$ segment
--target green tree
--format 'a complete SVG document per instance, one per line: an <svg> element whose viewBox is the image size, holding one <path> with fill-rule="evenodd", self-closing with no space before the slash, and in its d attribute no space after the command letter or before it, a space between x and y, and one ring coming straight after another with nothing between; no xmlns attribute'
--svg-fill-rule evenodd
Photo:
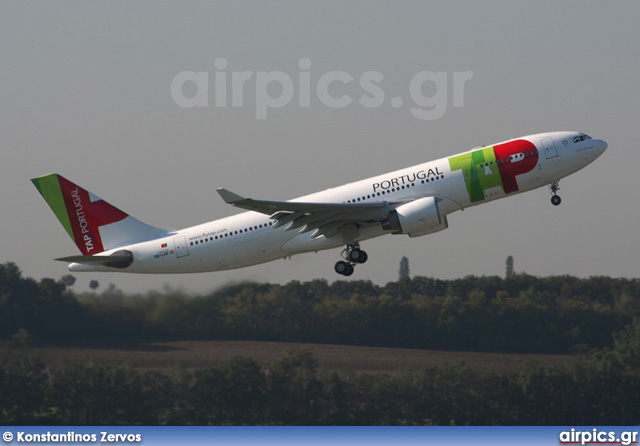
<svg viewBox="0 0 640 446"><path fill-rule="evenodd" d="M93 362L89 362L85 364L77 364L62 370L57 373L53 382L52 398L60 413L64 424L93 425L134 424L140 423L143 409L142 387L139 374L130 367L117 367L100 365Z"/></svg>
<svg viewBox="0 0 640 446"><path fill-rule="evenodd" d="M27 330L31 335L34 343L43 342L58 342L69 339L86 327L83 310L71 293L67 291L64 285L49 278L42 279L38 282L30 278L23 278L20 269L13 263L0 264L0 338L8 339L21 329Z"/></svg>
<svg viewBox="0 0 640 446"><path fill-rule="evenodd" d="M71 287L75 284L76 280L75 276L71 275L72 274L69 274L61 276L60 281L63 284L67 287Z"/></svg>
<svg viewBox="0 0 640 446"><path fill-rule="evenodd" d="M271 422L300 425L316 425L322 408L320 403L322 399L322 386L317 376L318 363L311 349L305 348L292 348L287 351L287 355L273 361L269 368L269 378L268 382L269 396L268 416Z"/></svg>
<svg viewBox="0 0 640 446"><path fill-rule="evenodd" d="M614 354L619 363L625 367L636 370L640 370L640 318L637 317L633 319L632 323L626 326L620 331L614 333Z"/></svg>
<svg viewBox="0 0 640 446"><path fill-rule="evenodd" d="M260 424L264 423L266 403L266 378L258 363L251 359L240 357L235 357L225 362L221 367L212 368L196 371L194 380L188 392L187 404L194 413L195 421L199 424Z"/></svg>
<svg viewBox="0 0 640 446"><path fill-rule="evenodd" d="M0 373L0 423L5 425L36 424L42 419L46 417L47 402L46 393L49 381L49 377L45 370L45 364L32 355L21 360L12 366L5 372Z"/></svg>

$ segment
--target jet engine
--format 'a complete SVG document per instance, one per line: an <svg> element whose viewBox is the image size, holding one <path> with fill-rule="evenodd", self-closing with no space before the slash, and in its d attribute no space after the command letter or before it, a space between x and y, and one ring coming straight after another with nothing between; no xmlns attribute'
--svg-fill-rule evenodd
<svg viewBox="0 0 640 446"><path fill-rule="evenodd" d="M407 234L411 237L417 237L440 231L446 229L448 225L446 216L441 216L438 209L438 201L442 200L435 197L425 197L402 205L390 212L387 218L382 224L383 229L393 231L392 234Z"/></svg>

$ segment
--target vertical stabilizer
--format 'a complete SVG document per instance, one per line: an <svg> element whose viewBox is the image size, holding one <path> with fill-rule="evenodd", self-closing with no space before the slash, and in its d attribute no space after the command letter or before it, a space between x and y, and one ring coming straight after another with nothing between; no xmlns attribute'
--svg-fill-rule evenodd
<svg viewBox="0 0 640 446"><path fill-rule="evenodd" d="M84 255L93 255L120 246L166 235L168 231L148 225L134 218L72 182L57 174L53 173L36 178L31 180L54 213L62 225Z"/></svg>

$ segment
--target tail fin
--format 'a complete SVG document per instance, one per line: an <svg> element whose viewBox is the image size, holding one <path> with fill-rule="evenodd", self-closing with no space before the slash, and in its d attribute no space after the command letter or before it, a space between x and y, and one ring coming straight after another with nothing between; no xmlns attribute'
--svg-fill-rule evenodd
<svg viewBox="0 0 640 446"><path fill-rule="evenodd" d="M54 173L39 177L31 180L75 243L83 255L93 255L120 246L143 240L150 239L166 235L168 231L148 225L132 217L103 200L59 175Z"/></svg>

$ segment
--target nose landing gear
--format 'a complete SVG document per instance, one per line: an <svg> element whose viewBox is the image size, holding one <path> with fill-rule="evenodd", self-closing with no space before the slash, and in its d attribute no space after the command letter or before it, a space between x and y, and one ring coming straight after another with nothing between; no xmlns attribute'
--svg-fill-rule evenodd
<svg viewBox="0 0 640 446"><path fill-rule="evenodd" d="M343 251L341 256L347 261L338 261L335 265L334 269L337 273L345 276L349 276L353 274L355 265L364 263L368 260L368 256L366 252L360 249L358 243L353 245L347 245Z"/></svg>
<svg viewBox="0 0 640 446"><path fill-rule="evenodd" d="M551 193L552 193L551 202L554 206L558 206L561 202L561 197L557 195L557 191L560 189L559 186L559 180L555 180L557 181L552 182L549 186Z"/></svg>

